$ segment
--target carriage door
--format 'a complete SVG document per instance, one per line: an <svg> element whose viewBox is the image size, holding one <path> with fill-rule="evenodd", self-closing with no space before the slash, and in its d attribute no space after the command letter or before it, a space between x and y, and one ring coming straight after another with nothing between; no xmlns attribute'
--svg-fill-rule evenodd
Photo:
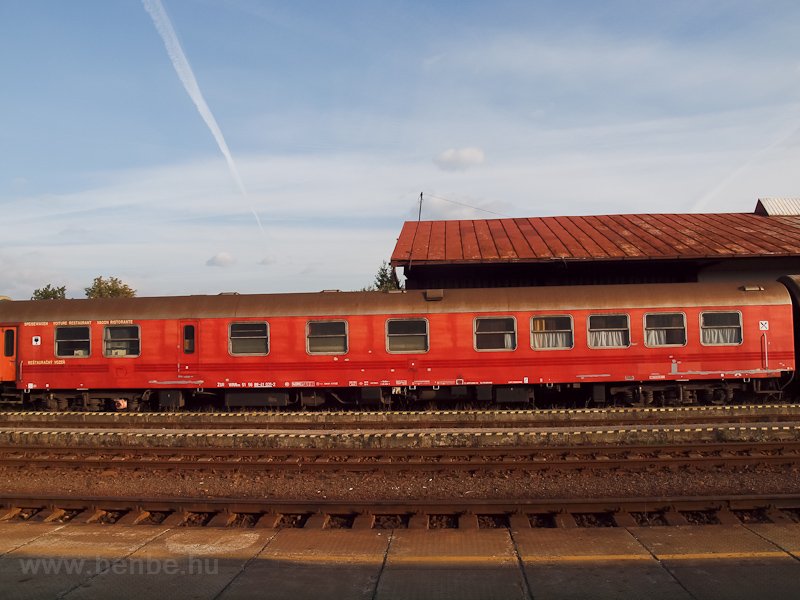
<svg viewBox="0 0 800 600"><path fill-rule="evenodd" d="M180 320L178 333L179 345L178 370L178 376L190 378L197 376L198 364L198 321L194 320Z"/></svg>
<svg viewBox="0 0 800 600"><path fill-rule="evenodd" d="M16 381L16 328L10 327L0 327L0 340L2 343L2 353L0 353L0 382L5 381Z"/></svg>

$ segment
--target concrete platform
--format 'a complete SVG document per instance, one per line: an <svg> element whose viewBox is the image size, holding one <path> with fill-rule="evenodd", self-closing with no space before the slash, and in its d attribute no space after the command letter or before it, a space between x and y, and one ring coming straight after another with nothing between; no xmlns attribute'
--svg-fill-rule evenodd
<svg viewBox="0 0 800 600"><path fill-rule="evenodd" d="M747 526L748 529L764 538L791 555L800 560L800 524L757 524Z"/></svg>
<svg viewBox="0 0 800 600"><path fill-rule="evenodd" d="M587 529L572 528L568 529L530 529L512 532L534 598L541 600L561 598L591 598L595 599L644 598L651 600L691 600L692 598L681 586L636 539L626 528L609 528Z"/></svg>
<svg viewBox="0 0 800 600"><path fill-rule="evenodd" d="M4 555L20 547L28 544L40 537L55 532L62 526L46 523L25 523L23 527L11 523L7 524L3 523L0 527L0 555Z"/></svg>
<svg viewBox="0 0 800 600"><path fill-rule="evenodd" d="M92 600L98 598L107 598L140 600L144 598L188 598L197 599L216 598L277 533L273 530L202 528L188 528L180 527L167 531L156 537L120 562L96 576L83 583L81 587L70 592L65 598ZM125 529L137 530L136 526Z"/></svg>
<svg viewBox="0 0 800 600"><path fill-rule="evenodd" d="M392 535L391 531L363 530L331 530L314 533L300 529L287 529L280 532L230 584L219 598L226 600L255 597L269 599L327 598L372 599L385 559Z"/></svg>
<svg viewBox="0 0 800 600"><path fill-rule="evenodd" d="M77 591L92 581L97 574L110 567L116 561L123 561L140 548L166 532L167 528L153 527L140 527L134 528L97 525L66 525L32 524L30 530L27 523L11 524L2 523L0 527L0 540L15 538L19 540L30 531L29 539L8 552L4 552L0 558L0 585L5 598L51 599ZM50 532L42 533L44 528L49 528Z"/></svg>
<svg viewBox="0 0 800 600"><path fill-rule="evenodd" d="M1 522L0 527L0 588L4 599L47 598L83 599L102 598L238 599L255 597L275 599L334 598L395 599L430 598L487 599L658 598L705 600L717 599L800 598L800 524L779 524L609 528L423 530L237 529L233 528Z"/></svg>
<svg viewBox="0 0 800 600"><path fill-rule="evenodd" d="M778 545L759 535L747 526L738 525L697 527L683 526L672 528L637 528L631 532L644 547L648 548L670 574L695 598L727 600L762 598L800 598L800 561ZM782 531L779 535L796 547L800 541L797 537L797 528Z"/></svg>
<svg viewBox="0 0 800 600"><path fill-rule="evenodd" d="M376 598L424 598L477 600L525 598L529 596L509 532L504 530L396 530L392 538L384 569L378 585Z"/></svg>

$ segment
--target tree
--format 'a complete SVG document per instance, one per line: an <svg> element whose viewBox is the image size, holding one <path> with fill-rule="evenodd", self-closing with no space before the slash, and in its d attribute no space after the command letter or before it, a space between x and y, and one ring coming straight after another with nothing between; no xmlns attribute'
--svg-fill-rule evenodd
<svg viewBox="0 0 800 600"><path fill-rule="evenodd" d="M116 277L105 278L100 276L94 279L90 287L85 288L85 293L87 298L133 297L136 297L136 291Z"/></svg>
<svg viewBox="0 0 800 600"><path fill-rule="evenodd" d="M373 284L363 289L363 291L385 291L398 290L400 288L390 265L387 261L383 261L375 276Z"/></svg>
<svg viewBox="0 0 800 600"><path fill-rule="evenodd" d="M47 284L44 288L35 289L31 297L31 300L35 300L66 299L66 286L54 287L51 284Z"/></svg>

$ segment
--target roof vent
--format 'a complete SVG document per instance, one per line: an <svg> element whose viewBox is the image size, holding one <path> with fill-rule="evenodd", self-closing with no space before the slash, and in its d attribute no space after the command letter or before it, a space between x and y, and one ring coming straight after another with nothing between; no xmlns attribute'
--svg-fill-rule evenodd
<svg viewBox="0 0 800 600"><path fill-rule="evenodd" d="M427 301L441 301L444 297L444 289L429 289L424 291L424 296Z"/></svg>

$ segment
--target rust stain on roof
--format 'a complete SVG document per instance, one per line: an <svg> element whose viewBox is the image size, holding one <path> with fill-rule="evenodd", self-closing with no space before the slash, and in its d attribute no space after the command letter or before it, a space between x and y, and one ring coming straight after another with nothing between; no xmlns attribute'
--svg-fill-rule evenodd
<svg viewBox="0 0 800 600"><path fill-rule="evenodd" d="M557 260L672 259L691 258L718 258L738 256L800 256L800 216L769 216L764 214L725 213L721 214L649 214L521 218L473 220L405 222L390 262L396 266L410 262L420 264L499 262L537 262Z"/></svg>

